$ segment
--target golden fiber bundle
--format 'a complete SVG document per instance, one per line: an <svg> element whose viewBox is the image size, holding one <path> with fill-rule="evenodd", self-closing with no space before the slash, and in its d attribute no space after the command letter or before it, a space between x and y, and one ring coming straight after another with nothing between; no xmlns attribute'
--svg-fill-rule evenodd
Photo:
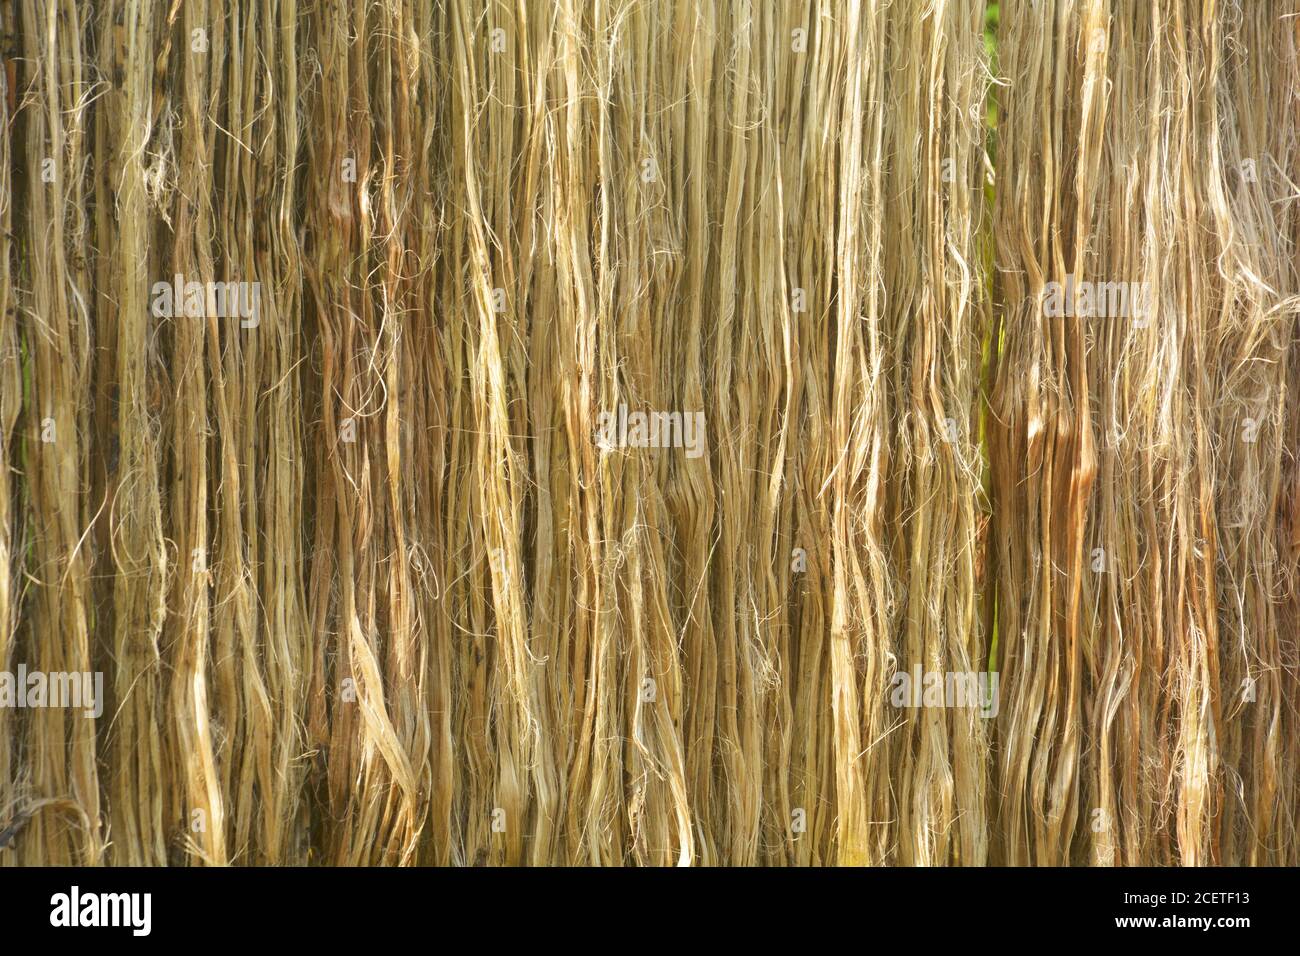
<svg viewBox="0 0 1300 956"><path fill-rule="evenodd" d="M432 0L0 0L0 865L1300 865L1300 214L1300 9L1294 1L948 0Z"/></svg>

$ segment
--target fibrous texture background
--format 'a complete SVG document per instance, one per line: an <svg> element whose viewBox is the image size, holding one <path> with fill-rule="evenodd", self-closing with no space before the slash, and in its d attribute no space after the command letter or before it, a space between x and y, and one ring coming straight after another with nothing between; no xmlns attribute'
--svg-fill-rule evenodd
<svg viewBox="0 0 1300 956"><path fill-rule="evenodd" d="M103 712L0 705L0 864L1300 864L1300 258L1300 9L1291 2L894 0L488 0L0 0L0 672L103 673ZM1068 279L1144 285L1149 307L1139 316L1049 315L1043 289ZM899 672L978 675L997 689L996 707L898 704ZM256 283L258 312L159 310L156 284ZM654 412L703 422L702 445L610 440L601 416Z"/></svg>

